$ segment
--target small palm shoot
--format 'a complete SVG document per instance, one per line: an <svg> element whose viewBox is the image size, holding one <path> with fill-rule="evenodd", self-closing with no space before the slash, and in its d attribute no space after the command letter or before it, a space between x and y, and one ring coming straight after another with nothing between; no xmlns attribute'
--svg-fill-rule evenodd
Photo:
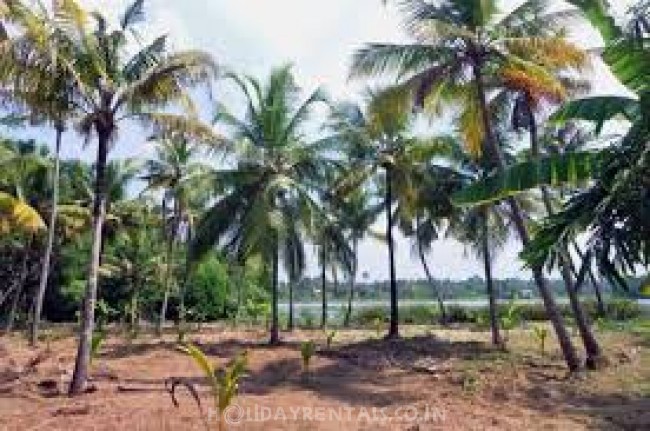
<svg viewBox="0 0 650 431"><path fill-rule="evenodd" d="M309 373L311 360L316 351L316 343L312 340L302 342L301 347L301 354L303 366L303 371L307 374Z"/></svg>
<svg viewBox="0 0 650 431"><path fill-rule="evenodd" d="M503 341L505 347L509 340L510 336L510 332L517 327L520 322L519 307L512 301L511 301L506 311L505 315L501 316L500 320L501 326L505 332L505 335Z"/></svg>
<svg viewBox="0 0 650 431"><path fill-rule="evenodd" d="M333 344L335 338L337 334L337 331L333 330L331 331L325 331L326 339L326 346L328 350L330 350Z"/></svg>
<svg viewBox="0 0 650 431"><path fill-rule="evenodd" d="M107 336L106 331L101 330L94 333L92 339L91 345L90 360L91 363L96 359L102 346L106 340Z"/></svg>
<svg viewBox="0 0 650 431"><path fill-rule="evenodd" d="M375 318L373 321L373 326L375 330L377 338L380 338L384 327L383 320L380 318Z"/></svg>
<svg viewBox="0 0 650 431"><path fill-rule="evenodd" d="M549 333L548 328L541 326L535 326L533 329L533 333L539 344L540 352L542 356L545 356L545 352L546 340L548 339Z"/></svg>
<svg viewBox="0 0 650 431"><path fill-rule="evenodd" d="M218 431L225 430L224 413L232 403L238 392L240 379L245 375L248 360L248 356L247 352L241 353L237 356L224 368L220 370L215 367L210 361L208 357L197 347L191 344L187 344L180 347L181 351L189 355L203 372L206 377L209 384L215 408L216 407L219 419ZM177 386L183 386L187 388L197 403L199 409L206 423L206 429L210 427L205 414L201 408L201 403L197 392L192 383L178 379L172 379L169 391L175 406L178 406L175 396L175 390Z"/></svg>

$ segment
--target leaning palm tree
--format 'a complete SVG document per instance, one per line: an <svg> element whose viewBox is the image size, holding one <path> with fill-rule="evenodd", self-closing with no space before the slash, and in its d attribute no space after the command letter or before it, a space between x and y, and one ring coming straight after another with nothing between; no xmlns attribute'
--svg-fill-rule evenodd
<svg viewBox="0 0 650 431"><path fill-rule="evenodd" d="M92 13L92 22L85 11L73 0L64 1L58 17L58 33L65 52L60 61L73 79L74 92L70 96L79 120L78 129L87 139L97 137L97 152L92 213L92 245L86 293L83 305L78 351L70 391L72 395L81 393L87 379L93 328L103 230L107 201L107 184L106 169L110 147L117 140L118 127L124 119L135 120L159 130L184 129L202 140L215 142L212 129L201 124L192 117L160 112L160 108L176 103L186 107L191 103L185 89L214 79L216 68L210 56L202 52L192 51L168 53L167 38L162 36L130 55L133 37L137 32L136 26L144 19L144 0L136 0L122 15L118 28L110 29L107 21L100 13Z"/></svg>
<svg viewBox="0 0 650 431"><path fill-rule="evenodd" d="M304 256L304 237L311 237L319 207L314 197L323 183L324 170L332 165L330 147L321 141L309 142L304 133L304 127L313 107L326 99L319 89L299 103L300 89L296 84L289 65L274 70L265 84L252 77L227 76L242 93L246 103L246 114L240 118L221 106L216 117L217 123L229 127L238 145L236 166L215 173L215 187L217 191L217 201L198 224L190 253L190 260L195 261L215 246L220 246L226 255L242 263L253 256L261 256L271 275L270 283L272 295L270 343L279 343L278 312L279 263L295 256Z"/></svg>
<svg viewBox="0 0 650 431"><path fill-rule="evenodd" d="M402 5L407 29L417 42L407 44L374 44L360 50L354 56L352 71L354 77L389 75L397 76L405 93L413 99L415 105L437 114L442 100L456 100L463 108L458 119L468 149L472 154L486 158L499 171L506 169L506 158L494 132L493 120L488 106L489 90L503 84L507 77L515 74L533 86L547 88L558 84L557 79L545 66L562 64L565 68L577 67L583 64L584 54L565 40L563 31L555 31L558 15L547 14L545 0L528 0L511 10L501 13L496 0L447 0L433 4L423 0L402 0ZM533 274L549 317L553 325L568 367L573 372L582 366L541 265L534 265ZM524 213L515 199L507 199L515 227L525 247L531 240Z"/></svg>
<svg viewBox="0 0 650 431"><path fill-rule="evenodd" d="M449 146L448 138L419 139L411 133L412 119L410 102L405 100L392 88L376 91L368 91L368 104L365 110L356 105L344 104L334 107L328 126L333 134L330 139L344 147L352 161L349 172L336 188L336 193L342 196L357 188L371 179L379 180L378 190L386 217L386 235L390 280L390 324L388 338L399 338L398 309L398 292L395 256L394 228L397 222L396 212L412 215L416 194L415 180L418 172L436 155L444 154Z"/></svg>
<svg viewBox="0 0 650 431"><path fill-rule="evenodd" d="M410 213L401 214L399 225L404 235L411 239L414 251L421 263L425 274L437 301L440 314L440 321L444 326L448 320L447 312L444 302L444 293L434 278L426 256L431 252L432 244L443 236L451 221L458 217L459 211L452 203L452 194L460 188L466 179L467 174L455 168L455 161L457 157L452 153L463 153L456 145L455 149L445 161L447 165L431 164L419 173L414 219Z"/></svg>

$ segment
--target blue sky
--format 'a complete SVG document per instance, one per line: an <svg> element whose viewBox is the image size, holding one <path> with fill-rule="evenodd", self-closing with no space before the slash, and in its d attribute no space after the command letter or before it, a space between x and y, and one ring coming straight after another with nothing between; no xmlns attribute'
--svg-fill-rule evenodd
<svg viewBox="0 0 650 431"><path fill-rule="evenodd" d="M347 82L347 73L351 55L355 49L367 42L404 41L406 36L400 31L399 13L392 7L382 7L379 0L147 0L147 11L150 18L145 30L148 35L169 34L175 48L197 48L211 52L220 64L233 70L264 77L272 67L290 62L295 65L294 71L301 86L308 91L322 85L336 99L356 99L364 83ZM481 264L465 254L463 246L453 241L439 241L433 248L428 262L437 278L463 278L482 274ZM387 258L384 245L369 241L361 246L360 272L367 272L377 279L387 279ZM146 156L152 149L144 144L146 135L137 128L125 127L111 157ZM495 274L499 277L529 277L516 258L519 247L512 242L498 257L495 263ZM398 243L398 274L400 278L418 278L424 275L418 260L412 257L409 242L401 238ZM601 66L595 65L594 70L595 92L602 94L618 93L622 90ZM97 9L110 16L122 10L128 0L81 0L82 4ZM590 47L599 45L599 37L583 25L572 26L571 33L576 40ZM82 151L78 140L70 137L64 153L69 157L89 157L93 148ZM226 85L216 84L215 96L221 102L231 105L237 103L234 93ZM520 1L503 1L504 7L514 7ZM618 9L631 2L625 0L615 2ZM49 136L38 133L40 140L50 141ZM448 124L442 124L441 129L450 128ZM312 265L311 273L317 273Z"/></svg>

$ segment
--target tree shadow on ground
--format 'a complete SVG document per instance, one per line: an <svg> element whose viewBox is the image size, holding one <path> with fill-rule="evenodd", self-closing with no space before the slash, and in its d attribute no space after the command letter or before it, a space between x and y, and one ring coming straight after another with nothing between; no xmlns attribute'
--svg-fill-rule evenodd
<svg viewBox="0 0 650 431"><path fill-rule="evenodd" d="M612 376L601 379L599 373L618 374L622 375L628 372L624 362L613 362L605 369L570 376L559 363L544 362L542 366L538 365L534 367L528 365L523 369L527 384L514 395L521 404L531 409L550 414L554 414L586 416L590 418L589 429L600 430L640 430L650 429L650 384L644 385L644 381L649 382L648 376L635 375L634 381L640 385L634 389L622 385L617 379L611 380Z"/></svg>
<svg viewBox="0 0 650 431"><path fill-rule="evenodd" d="M302 370L299 348L294 359L284 359L269 363L261 369L252 372L245 380L243 386L246 394L265 395L273 392L275 388L288 386L300 390L305 390L352 405L371 405L377 407L389 407L418 401L419 394L400 390L399 386L387 381L386 370L405 371L409 373L419 373L416 364L425 362L431 365L440 364L452 359L487 359L495 355L495 350L483 343L475 342L452 342L441 340L431 336L394 340L368 340L319 350L317 354L326 364L319 366L314 366L308 374ZM400 377L391 375L391 379Z"/></svg>

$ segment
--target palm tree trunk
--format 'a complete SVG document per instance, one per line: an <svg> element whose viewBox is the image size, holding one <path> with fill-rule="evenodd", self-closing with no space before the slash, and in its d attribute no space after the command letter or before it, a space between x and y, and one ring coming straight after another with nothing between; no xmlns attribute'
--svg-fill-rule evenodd
<svg viewBox="0 0 650 431"><path fill-rule="evenodd" d="M484 266L486 288L489 304L490 323L492 335L492 343L494 346L503 347L504 345L499 328L498 313L496 297L496 291L494 287L494 283L492 273L492 253L491 253L487 210L485 209L483 217L483 233L482 237Z"/></svg>
<svg viewBox="0 0 650 431"><path fill-rule="evenodd" d="M183 337L187 326L186 323L186 312L185 299L188 285L191 273L191 266L189 261L186 261L184 272L182 276L182 282L179 289L179 309L178 330L179 338ZM187 225L186 250L186 255L189 255L189 247L190 249L193 233L193 227L190 221Z"/></svg>
<svg viewBox="0 0 650 431"><path fill-rule="evenodd" d="M169 237L167 245L166 267L164 285L164 294L162 303L160 311L159 319L156 331L159 336L162 335L163 331L166 321L166 317L168 306L170 290L170 285L172 277L173 271L172 264L173 256L173 247L174 237Z"/></svg>
<svg viewBox="0 0 650 431"><path fill-rule="evenodd" d="M131 304L130 323L132 333L137 333L138 329L138 322L139 294L138 289L136 283L134 283L132 295L131 300Z"/></svg>
<svg viewBox="0 0 650 431"><path fill-rule="evenodd" d="M433 278L428 265L424 251L423 245L421 241L417 239L418 252L425 274L437 300L440 314L440 323L445 326L448 322L445 304L439 288L437 286Z"/></svg>
<svg viewBox="0 0 650 431"><path fill-rule="evenodd" d="M20 271L16 281L16 285L14 289L14 294L5 326L5 333L10 334L13 330L16 316L21 297L24 291L29 271L29 259L32 242L32 237L26 242L21 261Z"/></svg>
<svg viewBox="0 0 650 431"><path fill-rule="evenodd" d="M335 266L332 266L332 275L334 295L334 301L336 301L337 297L336 297L338 290L339 287L338 272Z"/></svg>
<svg viewBox="0 0 650 431"><path fill-rule="evenodd" d="M270 344L275 345L279 344L280 340L279 336L278 317L278 293L279 271L279 262L278 247L279 245L276 239L274 245L272 263L273 266L272 271L272 296L271 313Z"/></svg>
<svg viewBox="0 0 650 431"><path fill-rule="evenodd" d="M393 219L392 208L393 196L392 171L390 167L386 167L386 185L385 208L387 220L386 230L387 234L388 249L389 255L390 285L390 323L389 332L387 338L392 339L399 338L399 325L398 321L399 317L398 306L398 292L396 276L394 249L393 230Z"/></svg>
<svg viewBox="0 0 650 431"><path fill-rule="evenodd" d="M55 235L58 208L59 192L60 162L60 153L62 137L64 130L63 125L59 124L55 127L56 134L54 169L50 220L46 248L42 263L42 269L37 293L34 301L33 314L30 331L30 346L35 347L38 340L38 331L45 293L48 284L51 258Z"/></svg>
<svg viewBox="0 0 650 431"><path fill-rule="evenodd" d="M591 284L593 288L597 301L598 312L599 316L603 317L607 315L607 310L605 304L602 294L601 286L595 275L590 265L588 269L587 269ZM585 256L583 252L580 248L577 243L574 242L573 245L575 251L581 261L584 260ZM580 289L577 285L576 289L578 293L580 293Z"/></svg>
<svg viewBox="0 0 650 431"><path fill-rule="evenodd" d="M571 258L566 248L560 251L560 255L558 261L571 307L586 353L586 366L591 369L596 368L600 361L602 363L602 350L592 330L587 314L585 313L578 296L571 269L572 265ZM527 99L526 106L528 111L530 135L532 152L534 158L539 158L540 154L536 118L530 106L531 101ZM541 190L543 202L548 216L552 216L554 213L550 192L547 187L542 186Z"/></svg>
<svg viewBox="0 0 650 431"><path fill-rule="evenodd" d="M81 311L81 323L78 348L73 375L69 390L70 396L81 394L84 390L88 375L94 324L95 308L97 297L98 282L103 228L106 215L106 170L111 131L101 129L98 133L98 150L96 166L95 191L93 201L92 241L91 258L88 271L88 277L85 295Z"/></svg>
<svg viewBox="0 0 650 431"><path fill-rule="evenodd" d="M532 270L535 281L544 304L547 315L553 326L567 366L571 372L579 370L581 365L575 348L571 340L570 336L551 289L545 276L543 266L536 265ZM473 69L475 82L485 134L489 152L498 169L502 172L506 169L506 162L502 151L494 136L491 125L490 114L488 109L482 73L482 63L478 59ZM513 222L524 248L530 243L530 236L525 223L524 214L518 203L513 197L507 200L511 211Z"/></svg>
<svg viewBox="0 0 650 431"><path fill-rule="evenodd" d="M598 314L601 317L605 317L607 313L607 309L602 295L601 286L594 274L593 270L589 267L588 272L597 302Z"/></svg>
<svg viewBox="0 0 650 431"><path fill-rule="evenodd" d="M293 300L294 282L290 280L289 285L289 300L288 321L288 330L293 332L294 328L294 305Z"/></svg>
<svg viewBox="0 0 650 431"><path fill-rule="evenodd" d="M352 245L353 253L352 268L351 272L349 276L349 292L347 308L344 324L345 327L349 327L351 322L352 316L352 311L354 294L357 271L358 259L358 242L356 238L355 238Z"/></svg>
<svg viewBox="0 0 650 431"><path fill-rule="evenodd" d="M321 285L322 307L321 326L320 324L321 329L326 328L327 324L327 318L328 314L327 305L327 291L326 286L327 282L326 277L326 252L324 244L321 248Z"/></svg>

